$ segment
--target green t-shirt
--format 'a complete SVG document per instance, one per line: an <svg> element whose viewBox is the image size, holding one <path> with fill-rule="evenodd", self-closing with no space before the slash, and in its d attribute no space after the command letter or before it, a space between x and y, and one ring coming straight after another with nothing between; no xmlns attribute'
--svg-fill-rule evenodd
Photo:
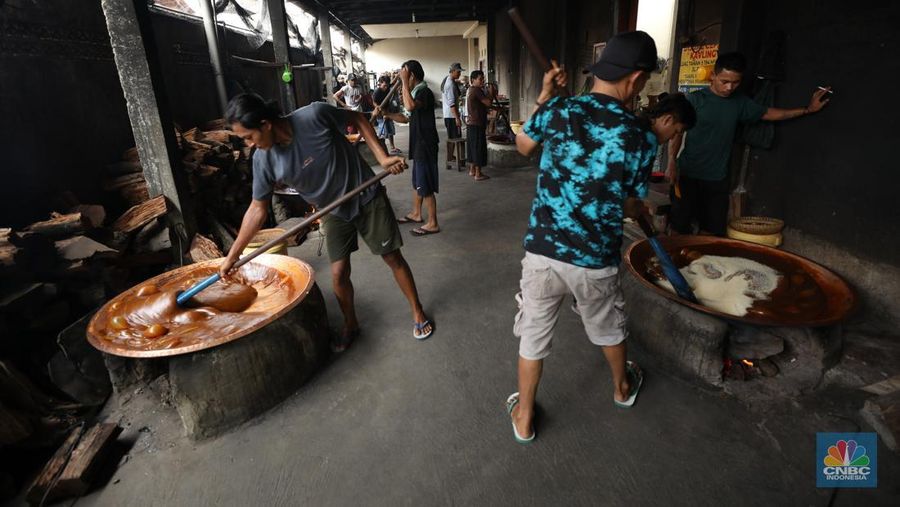
<svg viewBox="0 0 900 507"><path fill-rule="evenodd" d="M688 94L687 98L697 112L697 122L694 128L687 132L684 149L678 159L679 173L692 178L710 181L717 181L726 178L730 152L738 123L752 123L760 120L767 110L766 106L757 103L738 91L726 99L716 95L707 88Z"/></svg>

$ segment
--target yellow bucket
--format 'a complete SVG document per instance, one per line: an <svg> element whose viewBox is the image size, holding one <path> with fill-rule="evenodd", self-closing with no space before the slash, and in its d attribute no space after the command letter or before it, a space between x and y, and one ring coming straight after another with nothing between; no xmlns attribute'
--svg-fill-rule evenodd
<svg viewBox="0 0 900 507"><path fill-rule="evenodd" d="M246 255L254 251L267 242L285 233L285 230L277 228L270 229L265 229L258 231L251 241L243 251L242 254ZM269 249L266 253L273 254L278 254L287 255L287 246L285 241L282 241Z"/></svg>

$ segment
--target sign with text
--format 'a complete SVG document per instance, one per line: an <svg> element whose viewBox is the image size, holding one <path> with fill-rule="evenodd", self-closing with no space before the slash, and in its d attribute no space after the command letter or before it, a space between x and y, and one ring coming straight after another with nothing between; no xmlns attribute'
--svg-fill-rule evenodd
<svg viewBox="0 0 900 507"><path fill-rule="evenodd" d="M708 86L715 62L718 56L719 45L714 45L706 45L687 47L683 48L681 58L678 81L679 91L686 93Z"/></svg>

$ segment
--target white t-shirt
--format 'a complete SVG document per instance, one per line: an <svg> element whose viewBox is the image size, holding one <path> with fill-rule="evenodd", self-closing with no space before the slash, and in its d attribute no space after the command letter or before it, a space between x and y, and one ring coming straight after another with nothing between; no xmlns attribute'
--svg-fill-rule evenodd
<svg viewBox="0 0 900 507"><path fill-rule="evenodd" d="M362 111L362 101L363 92L360 86L353 87L348 84L339 90L343 93L343 101L347 104L348 108L354 111Z"/></svg>

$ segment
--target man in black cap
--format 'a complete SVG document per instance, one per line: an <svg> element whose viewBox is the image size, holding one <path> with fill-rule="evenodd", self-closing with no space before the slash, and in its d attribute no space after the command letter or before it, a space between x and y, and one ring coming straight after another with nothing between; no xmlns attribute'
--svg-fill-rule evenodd
<svg viewBox="0 0 900 507"><path fill-rule="evenodd" d="M542 362L549 354L560 307L568 294L573 294L589 340L601 347L612 372L614 405L626 408L634 403L644 377L635 363L626 360L624 300L617 279L624 216L636 216L642 206L638 198L644 197L657 145L656 136L626 107L642 89L657 64L656 44L648 34L639 31L621 34L610 39L600 59L590 68L596 78L588 96L556 97L556 89L566 84L566 73L553 62L553 68L545 73L536 110L516 139L518 152L529 156L543 143L543 151L529 225L524 241L525 250L514 334L520 338L518 365L518 391L507 398L507 410L511 418L516 442L527 444L536 437L533 422L535 397L542 370Z"/></svg>
<svg viewBox="0 0 900 507"><path fill-rule="evenodd" d="M463 69L460 63L453 63L449 69L449 73L444 79L441 85L442 99L442 111L448 138L447 146L448 156L448 161L455 161L455 154L451 152L451 145L449 139L461 138L461 119L458 105L459 101L459 86L457 81L459 78Z"/></svg>

